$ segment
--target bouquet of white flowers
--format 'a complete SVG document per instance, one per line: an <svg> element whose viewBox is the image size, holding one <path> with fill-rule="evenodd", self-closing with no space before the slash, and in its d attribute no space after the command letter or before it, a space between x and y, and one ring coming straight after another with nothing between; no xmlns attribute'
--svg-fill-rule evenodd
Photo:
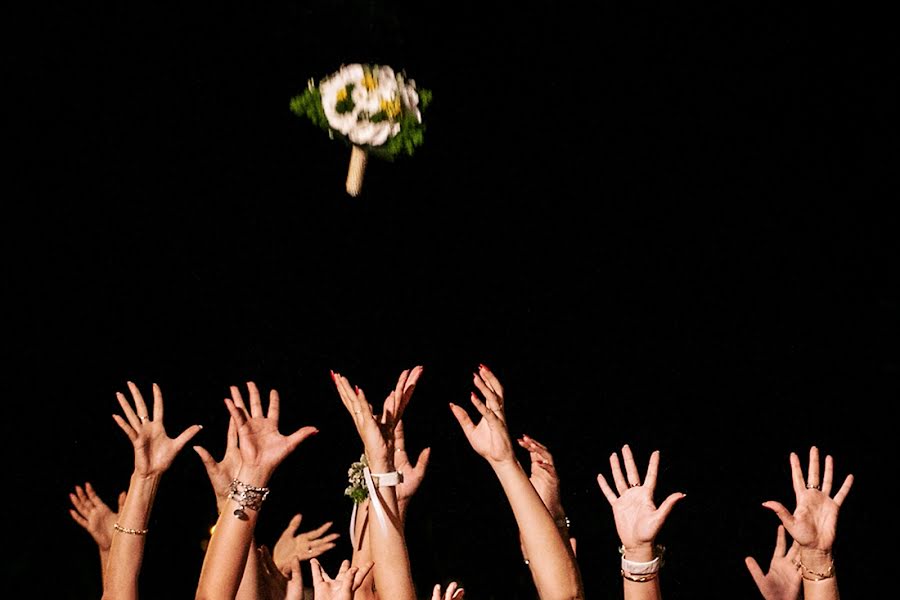
<svg viewBox="0 0 900 600"><path fill-rule="evenodd" d="M387 66L360 64L343 65L338 71L316 83L311 79L305 92L291 99L290 108L295 114L309 118L314 124L326 130L332 139L339 138L352 146L346 188L348 193L356 197L360 192L368 154L391 160L401 154L413 155L416 147L423 143L424 125L421 112L430 104L431 94L429 90L417 89L415 82Z"/></svg>

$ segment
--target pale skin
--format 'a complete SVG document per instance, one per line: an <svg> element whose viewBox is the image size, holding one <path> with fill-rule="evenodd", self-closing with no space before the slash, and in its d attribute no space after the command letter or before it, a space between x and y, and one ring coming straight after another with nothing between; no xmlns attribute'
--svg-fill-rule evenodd
<svg viewBox="0 0 900 600"><path fill-rule="evenodd" d="M617 531L624 550L624 558L636 562L648 562L654 559L655 540L666 519L677 502L684 498L685 494L678 492L670 494L658 508L654 502L653 497L657 481L659 458L659 451L654 451L651 455L645 478L642 483L630 446L626 445L622 449L622 457L625 467L624 474L617 453L611 453L610 462L615 490L611 487L602 473L597 476L598 484L612 508ZM624 594L625 600L657 600L662 597L658 577L646 582L635 582L623 577Z"/></svg>
<svg viewBox="0 0 900 600"><path fill-rule="evenodd" d="M570 537L568 527L566 523L566 515L561 503L560 481L553 456L545 445L526 435L525 435L517 441L520 446L528 451L531 465L529 478L554 520L563 538L568 541L574 555L577 554L577 546L575 538ZM523 548L523 557L528 561Z"/></svg>
<svg viewBox="0 0 900 600"><path fill-rule="evenodd" d="M422 369L416 367L402 372L394 390L387 396L380 418L375 416L363 390L351 384L349 380L339 373L333 372L332 377L342 402L353 420L363 445L371 473L389 473L395 471L395 429L409 400ZM371 504L376 499L370 498L368 537L372 555L380 557L373 568L375 586L380 597L401 600L416 600L415 593L400 514L396 487L388 486L376 489L377 499L383 509L383 523L379 518Z"/></svg>
<svg viewBox="0 0 900 600"><path fill-rule="evenodd" d="M787 550L785 531L783 526L779 525L777 533L775 548L769 566L768 572L764 573L755 559L751 557L746 557L745 563L759 590L765 600L796 600L800 597L802 577L796 561L799 551L799 544L795 541Z"/></svg>
<svg viewBox="0 0 900 600"><path fill-rule="evenodd" d="M280 398L276 390L270 390L267 413L263 408L260 393L253 381L247 383L249 399L246 405L237 386L231 388L231 397L224 400L237 429L241 464L236 478L244 484L261 488L265 487L280 463L305 440L319 431L313 427L303 427L287 436L279 433ZM259 513L251 508L241 509L241 505L234 499L228 499L219 517L205 556L196 594L197 599L235 599L252 544L253 536ZM245 518L237 516L242 512Z"/></svg>
<svg viewBox="0 0 900 600"><path fill-rule="evenodd" d="M73 520L89 533L96 544L100 553L101 575L105 588L106 571L113 535L115 531L113 526L124 505L126 495L124 491L119 494L117 512L113 512L108 506L97 494L90 482L86 482L83 488L76 485L75 492L68 494L74 508L68 511Z"/></svg>
<svg viewBox="0 0 900 600"><path fill-rule="evenodd" d="M153 411L151 416L141 393L133 382L127 382L134 407L121 392L116 394L124 416L114 414L113 419L130 440L134 451L134 469L125 501L118 515L118 523L122 528L140 531L146 529L160 479L186 444L203 428L199 425L192 425L175 438L168 437L163 423L164 407L162 392L157 384L153 384ZM112 539L104 593L106 599L138 599L138 579L143 558L146 535L129 534L116 531Z"/></svg>
<svg viewBox="0 0 900 600"><path fill-rule="evenodd" d="M562 538L550 513L515 456L506 422L504 390L497 377L483 364L473 375L473 384L485 401L472 391L469 400L481 416L476 424L462 407L451 403L450 408L472 448L487 461L497 476L510 504L520 532L520 539L526 555L530 557L532 576L541 600L570 600L584 597L580 573L568 545Z"/></svg>
<svg viewBox="0 0 900 600"><path fill-rule="evenodd" d="M442 594L442 589L440 584L436 584L432 593L432 600L462 600L465 596L465 592L464 588L459 588L457 582L451 582L447 587L447 588Z"/></svg>
<svg viewBox="0 0 900 600"><path fill-rule="evenodd" d="M832 554L839 511L853 484L854 476L849 474L832 498L834 469L832 456L826 456L823 473L821 469L819 451L816 446L810 448L808 473L805 479L799 458L795 452L790 454L792 481L796 499L796 507L792 514L778 501L767 501L762 504L778 516L786 530L800 547L798 561L802 565L801 572L803 579L803 592L805 600L838 600L839 592Z"/></svg>
<svg viewBox="0 0 900 600"><path fill-rule="evenodd" d="M350 561L344 560L341 565L338 574L332 579L317 560L313 558L310 562L313 583L315 600L351 600L355 591L359 588L373 567L373 563L369 563L360 568L350 566Z"/></svg>

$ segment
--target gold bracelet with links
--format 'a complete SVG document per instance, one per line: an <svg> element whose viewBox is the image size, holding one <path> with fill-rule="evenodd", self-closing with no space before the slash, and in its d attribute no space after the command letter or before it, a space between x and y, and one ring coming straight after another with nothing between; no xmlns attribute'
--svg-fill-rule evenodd
<svg viewBox="0 0 900 600"><path fill-rule="evenodd" d="M149 530L147 529L132 529L120 526L117 522L114 525L114 529L119 532L132 535L137 535L141 536L147 534Z"/></svg>

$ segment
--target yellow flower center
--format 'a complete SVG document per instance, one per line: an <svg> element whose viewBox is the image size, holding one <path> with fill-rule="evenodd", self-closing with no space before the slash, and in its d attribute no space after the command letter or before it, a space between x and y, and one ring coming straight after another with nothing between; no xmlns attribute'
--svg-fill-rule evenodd
<svg viewBox="0 0 900 600"><path fill-rule="evenodd" d="M347 93L346 86L345 88L341 88L336 94L336 98L338 102L342 101L346 99L348 94Z"/></svg>
<svg viewBox="0 0 900 600"><path fill-rule="evenodd" d="M370 71L364 71L363 83L365 87L368 91L373 91L377 86L377 82Z"/></svg>
<svg viewBox="0 0 900 600"><path fill-rule="evenodd" d="M397 116L400 112L401 107L400 104L400 100L399 96L389 100L382 99L380 103L381 110L383 110L388 117L388 118L392 119Z"/></svg>

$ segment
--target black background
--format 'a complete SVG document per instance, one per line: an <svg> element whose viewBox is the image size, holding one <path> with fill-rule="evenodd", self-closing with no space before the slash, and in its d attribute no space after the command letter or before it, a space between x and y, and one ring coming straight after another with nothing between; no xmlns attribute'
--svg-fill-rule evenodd
<svg viewBox="0 0 900 600"><path fill-rule="evenodd" d="M4 207L7 387L4 446L9 469L3 496L13 556L3 562L14 592L34 597L89 598L101 595L95 545L68 517L68 492L88 479L110 503L129 482L131 447L110 418L126 380L162 385L170 434L198 421L206 427L196 440L219 457L224 444L227 386L251 380L282 393L283 431L312 423L322 431L281 465L258 528L259 541L271 545L292 514L302 511L306 528L333 519L342 543L322 558L329 570L350 554L345 471L361 449L327 374L334 368L380 398L404 368L422 363L425 373L406 418L410 448L433 447L430 471L411 509L408 531L415 580L423 596L434 583L458 580L473 599L532 597L509 509L488 467L471 451L446 406L466 402L473 370L481 361L493 368L507 388L510 428L547 443L557 459L588 596L620 595L617 542L610 509L594 481L610 454L628 441L643 464L654 448L663 451L657 500L676 490L687 492L659 537L669 547L662 585L667 598L759 597L742 561L750 553L767 564L778 520L759 503L774 498L793 506L787 453L816 445L835 456L837 478L858 477L841 517L837 548L841 587L846 597L860 597L873 580L865 562L886 533L881 491L897 374L896 224L888 212L889 119L898 104L889 84L886 19L836 2L803 9L770 2L741 7L683 2L666 8L453 2L436 5L347 1L121 7L45 3L7 12L3 24L7 192ZM391 64L435 92L424 145L413 158L370 163L360 198L343 191L349 150L288 111L289 98L349 61ZM199 459L187 448L165 477L153 511L141 584L145 598L192 597L215 504Z"/></svg>

